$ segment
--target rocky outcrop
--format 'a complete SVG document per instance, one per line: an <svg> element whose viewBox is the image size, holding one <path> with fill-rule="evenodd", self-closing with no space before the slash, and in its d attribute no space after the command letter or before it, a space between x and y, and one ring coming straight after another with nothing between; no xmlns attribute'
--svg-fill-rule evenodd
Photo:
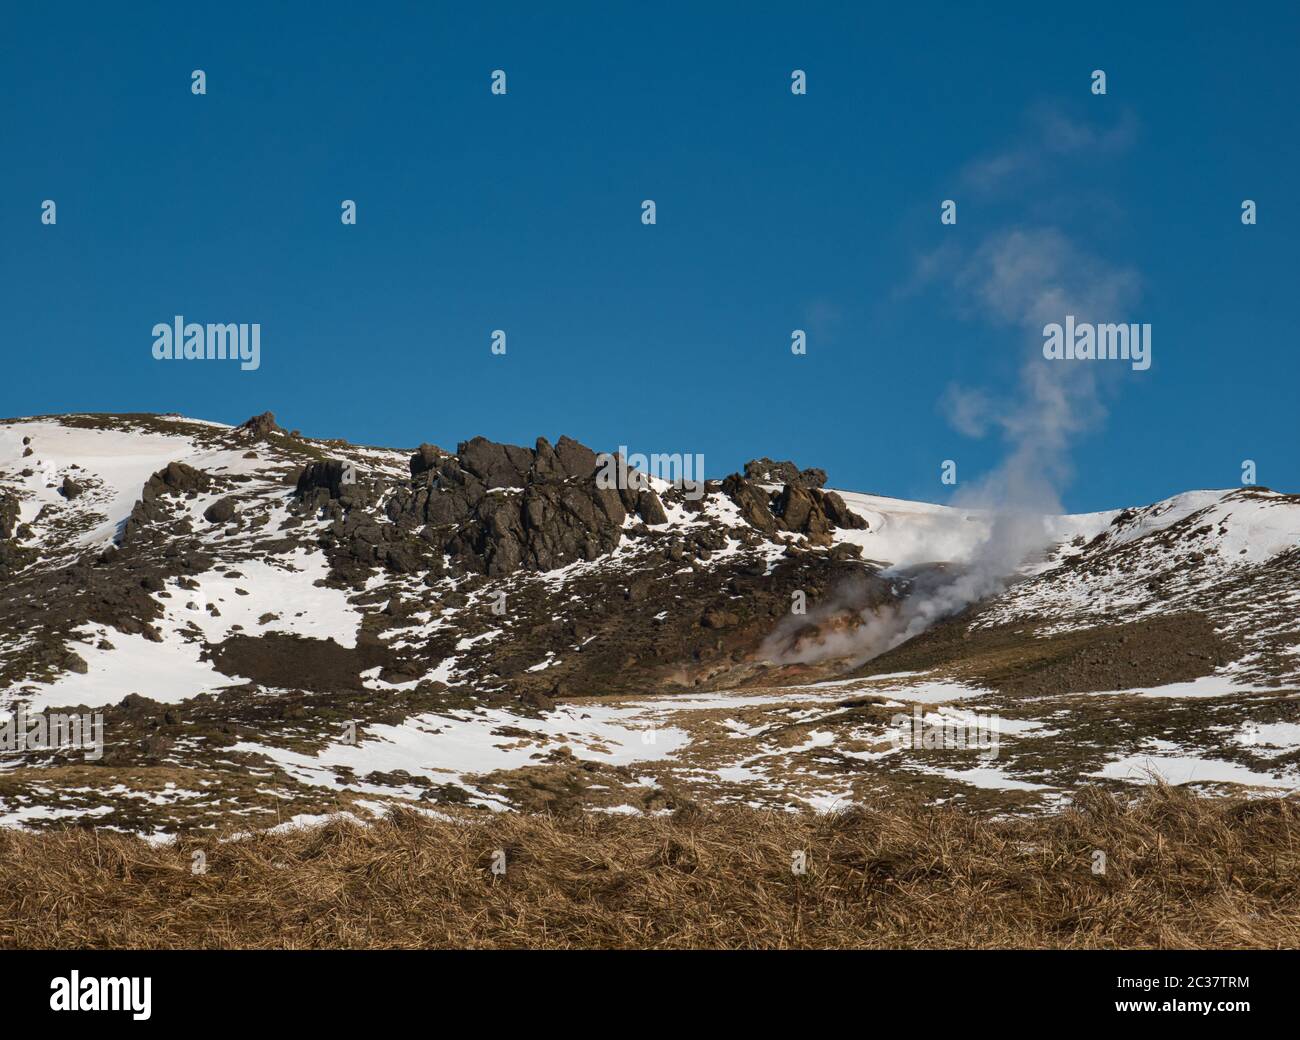
<svg viewBox="0 0 1300 1040"><path fill-rule="evenodd" d="M190 495L207 490L210 485L210 479L207 473L180 462L171 462L163 469L154 474L146 484L142 498L146 501L151 501L157 494L169 493Z"/></svg>
<svg viewBox="0 0 1300 1040"><path fill-rule="evenodd" d="M788 485L805 488L820 488L824 486L828 476L823 469L813 468L801 470L791 461L775 461L764 457L746 463L744 473L746 479L760 483Z"/></svg>
<svg viewBox="0 0 1300 1040"><path fill-rule="evenodd" d="M168 513L165 504L165 496L184 496L192 498L211 487L211 478L205 473L182 462L171 462L163 469L153 474L144 486L140 499L135 504L118 538L118 543L124 545L136 538L149 525L167 520Z"/></svg>
<svg viewBox="0 0 1300 1040"><path fill-rule="evenodd" d="M298 496L319 506L324 504L325 499L340 499L346 489L356 485L356 469L350 468L343 462L336 459L309 463L299 474L296 486ZM314 500L312 493L318 490L325 492L324 500Z"/></svg>
<svg viewBox="0 0 1300 1040"><path fill-rule="evenodd" d="M607 488L598 482L599 457L595 451L566 436L554 444L540 437L532 449L477 437L459 444L454 455L425 442L408 458L409 477L398 481L378 470L360 478L349 464L336 460L313 461L295 474L297 509L331 524L322 538L338 578L354 584L377 566L403 573L426 572L431 581L446 573L502 577L520 570L547 571L610 554L625 536L649 538L670 521L667 504L698 515L705 502L676 488L662 496L650 487ZM706 487L707 494L725 493L737 504L743 523L738 527L701 526L671 537L662 550L671 561L708 560L733 538L748 546L794 534L800 547L831 547L833 529L866 527L837 494L821 491L822 472L762 460L749 466L751 472L784 473L793 477L778 493L739 473Z"/></svg>
<svg viewBox="0 0 1300 1040"><path fill-rule="evenodd" d="M582 479L590 477L595 473L598 463L597 453L567 436L561 436L553 450L566 476ZM538 453L542 453L546 444L545 438L538 438Z"/></svg>
<svg viewBox="0 0 1300 1040"><path fill-rule="evenodd" d="M371 488L360 482L350 489L343 481L342 463L312 462L297 480L297 497L304 508L320 508L335 521L329 537L347 558L362 566L384 565L402 571L426 570L439 575L446 567L496 577L522 569L548 571L581 560L593 560L617 548L627 516L636 515L646 524L665 524L668 515L654 490L608 489L596 485L597 453L566 436L554 445L540 437L534 449L477 438L461 443L453 456L425 443L409 459L410 479L397 487ZM381 502L388 525L355 508Z"/></svg>
<svg viewBox="0 0 1300 1040"><path fill-rule="evenodd" d="M457 453L460 466L489 489L500 488L522 488L526 484L533 465L534 453L527 448L493 442L481 437L459 444Z"/></svg>
<svg viewBox="0 0 1300 1040"><path fill-rule="evenodd" d="M742 519L751 526L765 533L770 534L775 532L777 525L772 513L769 494L756 484L736 473L723 480L722 489L734 502L740 512Z"/></svg>
<svg viewBox="0 0 1300 1040"><path fill-rule="evenodd" d="M865 530L869 528L868 522L861 516L851 511L838 493L831 491L821 493L819 501L823 510L833 525L840 528Z"/></svg>
<svg viewBox="0 0 1300 1040"><path fill-rule="evenodd" d="M13 538L16 532L19 521L19 500L16 495L5 492L0 492L0 541L6 541Z"/></svg>
<svg viewBox="0 0 1300 1040"><path fill-rule="evenodd" d="M25 564L31 557L31 553L22 549L15 540L20 528L20 509L18 496L0 491L0 579L4 579Z"/></svg>
<svg viewBox="0 0 1300 1040"><path fill-rule="evenodd" d="M252 417L235 429L246 439L255 440L264 440L274 434L283 435L285 432L276 422L274 413L268 411Z"/></svg>
<svg viewBox="0 0 1300 1040"><path fill-rule="evenodd" d="M390 514L411 511L431 527L429 537L472 569L495 577L518 569L549 570L581 559L592 560L616 548L628 510L618 491L597 488L594 481L595 453L563 437L557 449L541 438L535 450L477 439L461 445L457 456L444 459L434 479L407 499L390 502ZM646 511L653 513L653 504L646 502Z"/></svg>
<svg viewBox="0 0 1300 1040"><path fill-rule="evenodd" d="M410 460L410 473L413 478L434 469L445 453L435 446L427 443L422 443Z"/></svg>
<svg viewBox="0 0 1300 1040"><path fill-rule="evenodd" d="M638 493L636 511L646 524L653 525L664 524L668 522L668 517L658 496L653 490L645 489Z"/></svg>
<svg viewBox="0 0 1300 1040"><path fill-rule="evenodd" d="M327 461L310 463L297 478L297 496L302 508L320 510L333 524L327 539L340 555L335 568L385 566L402 572L475 573L497 578L521 570L545 571L608 554L618 546L626 529L643 536L669 519L663 498L649 487L606 488L596 482L599 457L593 450L565 436L554 445L540 437L532 449L477 437L459 444L454 455L426 442L409 459L410 478L394 487L390 482L346 481L343 462ZM825 475L817 470L798 471L792 464L759 460L749 470L792 477L774 494L759 481L735 474L711 490L726 493L736 503L745 527L731 532L748 544L786 534L800 536L803 545L829 547L833 528L863 528L867 525L835 494L820 490ZM727 532L709 529L672 542L666 550L673 558L707 558L727 545ZM672 490L667 494L674 506L698 511L702 504ZM380 504L387 525L369 508ZM641 522L628 526L629 516Z"/></svg>
<svg viewBox="0 0 1300 1040"><path fill-rule="evenodd" d="M815 544L831 544L830 531L832 526L819 502L808 489L798 485L787 484L775 499L773 511L781 527L785 530L806 535Z"/></svg>
<svg viewBox="0 0 1300 1040"><path fill-rule="evenodd" d="M722 490L733 500L745 522L770 536L781 531L805 536L813 545L828 546L833 542L831 532L834 528L865 529L869 526L864 519L851 511L840 495L803 483L786 483L779 492L770 493L757 481L734 473L723 481ZM746 468L748 473L755 464L751 463Z"/></svg>

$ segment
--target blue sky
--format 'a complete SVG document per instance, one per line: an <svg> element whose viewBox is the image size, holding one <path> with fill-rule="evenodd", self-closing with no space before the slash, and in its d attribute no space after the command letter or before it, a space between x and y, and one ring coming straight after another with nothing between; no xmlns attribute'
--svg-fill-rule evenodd
<svg viewBox="0 0 1300 1040"><path fill-rule="evenodd" d="M960 488L995 470L1053 421L1027 393L1043 300L1086 301L1102 320L1152 323L1150 371L1093 362L1047 465L1065 506L1076 511L1147 502L1184 489L1239 484L1242 459L1255 459L1261 484L1297 491L1297 327L1297 5L1131 5L839 4L461 5L30 5L7 13L0 73L0 339L6 358L0 415L74 411L175 411L234 423L266 409L305 434L400 446L455 443L476 434L523 444L566 433L598 448L703 453L711 477L762 454L826 468L837 486L942 502L941 462L956 460ZM179 313L196 322L261 322L262 368L153 360L151 328ZM792 329L808 331L808 355L791 355ZM958 224L940 225L941 200L958 202ZM358 224L340 223L341 200L357 200ZM491 70L506 70L508 94L490 94ZM507 355L490 354L489 333L507 331ZM1106 70L1107 95L1090 93L1091 70ZM808 94L790 94L794 68L807 71ZM1245 198L1258 202L1258 225L1240 223ZM657 225L641 224L641 200L656 200ZM191 70L207 72L207 95L191 94ZM40 223L42 200L56 200L58 224Z"/></svg>

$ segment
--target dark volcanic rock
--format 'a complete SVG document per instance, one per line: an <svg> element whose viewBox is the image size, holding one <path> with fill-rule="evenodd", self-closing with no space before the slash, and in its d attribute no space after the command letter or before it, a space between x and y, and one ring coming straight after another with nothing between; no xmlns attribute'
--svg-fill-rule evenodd
<svg viewBox="0 0 1300 1040"><path fill-rule="evenodd" d="M744 478L760 483L783 484L806 488L822 488L827 480L826 472L818 468L812 468L801 470L791 461L775 461L765 457L745 463Z"/></svg>
<svg viewBox="0 0 1300 1040"><path fill-rule="evenodd" d="M850 510L840 495L833 491L823 493L820 501L823 509L827 516L834 525L841 528L856 529L865 529L869 527L868 522L862 517Z"/></svg>
<svg viewBox="0 0 1300 1040"><path fill-rule="evenodd" d="M540 437L534 450L477 437L459 445L457 455L448 455L425 443L410 459L410 482L390 490L382 512L393 526L349 520L335 533L348 536L350 557L366 566L381 563L403 572L425 569L441 573L443 553L452 559L452 566L497 578L520 570L550 570L580 560L592 560L618 547L627 514L636 512L653 524L667 522L662 504L655 494L597 488L594 478L597 456L593 451L565 436L554 446ZM329 506L315 497L323 487L332 496L339 495L338 473L331 463L313 463L298 480L298 495L304 503Z"/></svg>
<svg viewBox="0 0 1300 1040"><path fill-rule="evenodd" d="M66 499L71 500L80 496L84 490L81 485L75 482L69 477L65 475L60 490L60 494Z"/></svg>
<svg viewBox="0 0 1300 1040"><path fill-rule="evenodd" d="M20 513L19 500L16 495L0 492L0 578L7 577L10 572L23 566L34 555L31 551L21 549L13 540L15 536L26 529L19 522Z"/></svg>
<svg viewBox="0 0 1300 1040"><path fill-rule="evenodd" d="M18 525L19 511L19 500L17 496L4 492L0 492L0 541L7 540L13 538Z"/></svg>
<svg viewBox="0 0 1300 1040"><path fill-rule="evenodd" d="M237 512L235 498L227 496L210 505L204 512L204 518L214 524L226 523L234 519Z"/></svg>
<svg viewBox="0 0 1300 1040"><path fill-rule="evenodd" d="M410 470L412 478L418 476L435 468L440 460L445 454L435 446L427 443L422 443L410 459Z"/></svg>
<svg viewBox="0 0 1300 1040"><path fill-rule="evenodd" d="M270 434L281 434L285 432L276 422L274 414L268 411L252 417L240 425L237 429L253 439L258 440L266 439Z"/></svg>
<svg viewBox="0 0 1300 1040"><path fill-rule="evenodd" d="M125 523L118 540L122 546L135 539L145 528L165 520L169 514L165 501L168 496L183 495L193 495L207 490L211 483L210 477L202 471L180 462L170 462L165 468L152 475L144 486L140 499L135 503L130 516Z"/></svg>
<svg viewBox="0 0 1300 1040"><path fill-rule="evenodd" d="M638 494L636 509L637 513L647 524L654 525L668 523L668 518L659 497L653 490L645 489Z"/></svg>
<svg viewBox="0 0 1300 1040"><path fill-rule="evenodd" d="M555 452L566 474L573 478L586 479L594 475L597 467L597 456L595 452L567 436L561 436L555 447Z"/></svg>
<svg viewBox="0 0 1300 1040"><path fill-rule="evenodd" d="M782 521L782 526L791 531L798 532L807 531L814 515L817 511L817 504L812 497L802 486L787 484L777 499L775 511Z"/></svg>
<svg viewBox="0 0 1300 1040"><path fill-rule="evenodd" d="M458 448L458 455L462 467L481 480L487 488L523 488L534 463L532 450L523 447L492 442L482 437L476 437L469 441L461 443Z"/></svg>
<svg viewBox="0 0 1300 1040"><path fill-rule="evenodd" d="M297 480L297 493L301 496L305 496L311 491L318 488L328 491L328 498L338 499L343 491L344 464L336 459L319 462L314 462L305 467Z"/></svg>
<svg viewBox="0 0 1300 1040"><path fill-rule="evenodd" d="M568 475L556 451L545 437L539 437L534 448L534 457L532 475L534 480L564 480Z"/></svg>
<svg viewBox="0 0 1300 1040"><path fill-rule="evenodd" d="M183 493L206 491L210 484L210 479L207 474L184 463L170 462L164 469L154 474L146 484L144 497L151 498L150 493L155 494L168 492Z"/></svg>
<svg viewBox="0 0 1300 1040"><path fill-rule="evenodd" d="M733 473L723 481L722 490L734 501L746 523L768 534L772 533L776 528L776 523L771 511L767 492L749 480Z"/></svg>
<svg viewBox="0 0 1300 1040"><path fill-rule="evenodd" d="M530 487L524 495L523 520L527 533L527 558L534 568L544 570L565 565L579 559L591 560L614 549L619 543L625 513L616 492L594 488L594 484L540 484Z"/></svg>

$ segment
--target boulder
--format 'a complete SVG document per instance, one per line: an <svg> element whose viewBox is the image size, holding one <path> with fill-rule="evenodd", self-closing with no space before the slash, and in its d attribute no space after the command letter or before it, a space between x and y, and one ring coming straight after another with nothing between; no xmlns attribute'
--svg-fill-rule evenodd
<svg viewBox="0 0 1300 1040"><path fill-rule="evenodd" d="M800 485L786 484L776 502L774 512L780 519L780 526L789 531L796 532L806 532L814 513L820 511L810 493Z"/></svg>
<svg viewBox="0 0 1300 1040"><path fill-rule="evenodd" d="M457 453L462 467L483 482L487 488L510 487L522 488L527 482L527 477L533 466L533 452L527 448L493 442L482 437L476 437L460 444Z"/></svg>
<svg viewBox="0 0 1300 1040"><path fill-rule="evenodd" d="M169 512L160 500L165 496L193 495L206 490L210 485L210 477L204 472L184 463L172 461L164 468L151 476L142 489L141 497L135 504L118 538L118 543L124 545L131 541L144 529L150 525L165 520Z"/></svg>
<svg viewBox="0 0 1300 1040"><path fill-rule="evenodd" d="M206 491L211 481L207 474L184 463L174 461L169 463L165 468L154 474L146 484L144 497L148 498L151 490L155 496L160 493L185 493Z"/></svg>
<svg viewBox="0 0 1300 1040"><path fill-rule="evenodd" d="M534 458L531 479L535 481L561 481L567 478L568 474L555 450L545 437L538 437L534 449Z"/></svg>
<svg viewBox="0 0 1300 1040"><path fill-rule="evenodd" d="M668 523L668 517L658 496L652 489L646 489L639 492L636 505L636 512L646 524L653 525Z"/></svg>
<svg viewBox="0 0 1300 1040"><path fill-rule="evenodd" d="M227 523L234 519L237 514L236 500L232 497L227 496L216 501L205 510L204 517L208 522L215 524L222 524Z"/></svg>
<svg viewBox="0 0 1300 1040"><path fill-rule="evenodd" d="M820 488L824 486L827 476L824 470L812 467L801 471L792 461L775 461L765 457L745 463L744 478L760 483L783 484L806 488Z"/></svg>
<svg viewBox="0 0 1300 1040"><path fill-rule="evenodd" d="M338 499L343 491L344 462L337 460L327 460L309 463L299 476L297 483L297 492L300 497L307 497L311 491L318 488L327 490L331 499Z"/></svg>
<svg viewBox="0 0 1300 1040"><path fill-rule="evenodd" d="M597 466L597 454L587 447L567 436L561 436L555 447L555 452L566 474L570 477L586 480L595 473Z"/></svg>
<svg viewBox="0 0 1300 1040"><path fill-rule="evenodd" d="M12 539L18 527L20 511L19 500L17 496L0 490L0 541Z"/></svg>
<svg viewBox="0 0 1300 1040"><path fill-rule="evenodd" d="M284 430L277 424L273 413L269 411L253 416L240 425L237 430L246 436L256 440L266 439L270 434L283 434Z"/></svg>
<svg viewBox="0 0 1300 1040"><path fill-rule="evenodd" d="M840 495L832 491L822 493L820 501L824 512L833 525L840 528L855 529L869 529L869 524L863 517L851 511Z"/></svg>
<svg viewBox="0 0 1300 1040"><path fill-rule="evenodd" d="M769 534L775 531L776 523L771 511L767 492L739 474L732 474L722 482L722 491L730 497L739 509L742 519L751 526Z"/></svg>
<svg viewBox="0 0 1300 1040"><path fill-rule="evenodd" d="M432 444L422 443L410 460L410 471L413 478L434 469L445 453Z"/></svg>

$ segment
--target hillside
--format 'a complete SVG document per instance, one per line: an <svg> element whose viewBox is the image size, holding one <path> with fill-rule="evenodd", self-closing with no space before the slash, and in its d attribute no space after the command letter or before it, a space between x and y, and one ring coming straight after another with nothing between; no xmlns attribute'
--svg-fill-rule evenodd
<svg viewBox="0 0 1300 1040"><path fill-rule="evenodd" d="M599 487L597 452L566 437L527 448L472 439L449 451L429 444L398 450L308 439L280 428L269 413L236 427L166 415L67 415L0 422L0 709L103 713L104 753L34 748L0 757L0 823L38 827L90 822L157 838L206 830L250 830L342 812L369 819L393 806L657 812L699 803L832 808L892 792L999 813L1057 808L1085 783L1124 788L1154 772L1172 781L1277 795L1300 785L1300 498L1258 488L1190 492L1150 506L1079 516L1029 518L1008 574L989 562L1005 517L824 488L825 474L766 459L694 493L652 476L641 489ZM926 726L991 729L996 747L898 747L899 714Z"/></svg>

